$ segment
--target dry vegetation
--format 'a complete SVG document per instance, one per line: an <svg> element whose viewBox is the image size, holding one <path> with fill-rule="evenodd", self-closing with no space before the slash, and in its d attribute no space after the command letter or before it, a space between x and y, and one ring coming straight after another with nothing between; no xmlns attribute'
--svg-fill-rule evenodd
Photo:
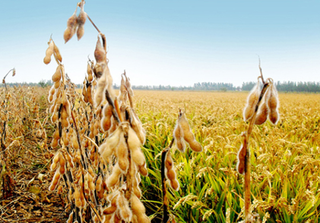
<svg viewBox="0 0 320 223"><path fill-rule="evenodd" d="M51 138L53 133L53 126L49 122L47 95L47 89L23 87L5 89L4 86L1 90L1 135L2 143L0 157L1 174L0 175L0 189L1 211L0 222L38 222L41 218L44 221L59 222L63 222L66 214L64 212L64 203L60 196L53 192L48 191L48 181L52 177L48 168L49 168L54 151L49 148L48 142Z"/></svg>
<svg viewBox="0 0 320 223"><path fill-rule="evenodd" d="M147 133L146 142L143 148L150 176L143 177L141 183L142 199L147 209L147 214L155 220L151 222L159 222L162 214L161 181L160 167L161 163L161 151L170 143L176 122L178 108L187 110L187 117L198 141L204 146L203 153L192 153L188 147L186 153L180 153L174 144L171 151L180 184L180 191L170 190L169 199L173 214L178 222L236 222L244 214L240 213L243 206L243 178L236 172L237 152L242 142L241 132L247 128L242 119L242 111L246 101L247 93L178 92L135 91L135 108ZM252 208L260 215L261 219L269 217L267 222L306 222L318 222L319 214L319 148L320 136L319 129L320 117L318 113L320 102L320 94L279 94L281 105L280 109L281 119L277 125L273 126L268 122L261 126L254 126L251 142L252 188ZM66 195L48 191L54 173L50 171L51 160L56 151L50 147L51 138L55 128L49 121L47 98L48 89L21 88L7 88L10 96L6 104L7 116L1 121L7 120L5 143L6 149L1 151L1 221L32 222L64 222L69 214L70 209L64 209L67 202ZM3 184L5 173L11 177L11 183ZM10 191L9 185L13 196L5 197L4 192ZM3 102L5 89L1 88L1 99ZM2 108L1 113L3 118L6 110Z"/></svg>

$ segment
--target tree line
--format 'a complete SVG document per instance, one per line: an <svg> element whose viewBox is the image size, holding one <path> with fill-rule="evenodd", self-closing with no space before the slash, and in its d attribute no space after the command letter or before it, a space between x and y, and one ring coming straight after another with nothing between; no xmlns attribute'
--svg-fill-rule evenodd
<svg viewBox="0 0 320 223"><path fill-rule="evenodd" d="M177 91L250 91L257 82L245 82L240 86L235 86L231 83L227 83L217 82L219 83L211 82L199 82L191 86L182 86L160 85L133 85L132 88L139 90L154 90ZM314 92L312 93L320 92L320 82L299 82L287 81L283 82L277 81L276 86L277 90L281 92ZM37 83L31 83L33 82L28 83L24 82L22 83L5 83L9 86L21 86L25 85L32 86L42 86L40 87L52 86L52 80L42 80ZM76 88L82 88L82 84L76 84ZM119 89L119 85L114 84L114 89Z"/></svg>
<svg viewBox="0 0 320 223"><path fill-rule="evenodd" d="M133 89L150 90L188 90L193 91L191 90L202 91L250 91L254 86L257 82L244 82L241 87L239 86L235 86L231 83L223 83L205 82L201 82L203 83L198 82L191 86L180 86L178 87L169 85L165 86L164 85L150 86L133 86ZM275 84L278 91L283 92L314 92L312 93L320 92L320 82L297 82L287 81L283 82L278 81Z"/></svg>
<svg viewBox="0 0 320 223"><path fill-rule="evenodd" d="M320 82L295 82L291 81L279 82L280 81L276 82L276 87L278 91L285 92L314 92L312 93L320 92ZM247 91L251 90L256 83L254 82L245 82L247 83L243 83L241 88L243 91Z"/></svg>

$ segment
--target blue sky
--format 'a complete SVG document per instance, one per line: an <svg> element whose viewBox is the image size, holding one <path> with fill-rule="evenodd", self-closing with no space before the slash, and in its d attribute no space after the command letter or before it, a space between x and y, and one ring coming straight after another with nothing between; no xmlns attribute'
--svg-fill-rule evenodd
<svg viewBox="0 0 320 223"><path fill-rule="evenodd" d="M134 85L155 85L190 86L197 82L228 82L238 86L247 81L255 81L259 74L258 65L258 54L260 57L265 77L271 77L276 81L320 81L320 1L172 1L119 1L87 0L85 10L99 28L107 36L109 65L115 83L120 84L120 75L125 68ZM0 42L0 75L4 76L14 66L17 71L16 77L8 77L8 82L37 82L50 79L56 68L55 63L44 64L43 59L51 33L61 52L66 71L75 83L82 83L86 70L87 55L92 59L97 37L97 32L90 23L86 21L84 37L78 42L75 35L68 43L64 45L63 35L67 20L74 12L77 2L72 0L64 1L59 0L53 1L34 0L30 1L1 1L0 25L1 29Z"/></svg>

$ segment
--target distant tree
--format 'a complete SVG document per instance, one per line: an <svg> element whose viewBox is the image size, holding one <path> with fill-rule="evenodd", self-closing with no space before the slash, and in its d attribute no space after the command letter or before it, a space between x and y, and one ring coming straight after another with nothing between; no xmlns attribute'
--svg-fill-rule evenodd
<svg viewBox="0 0 320 223"><path fill-rule="evenodd" d="M42 80L38 82L38 85L44 88L45 86L46 88L46 81L44 80Z"/></svg>
<svg viewBox="0 0 320 223"><path fill-rule="evenodd" d="M249 91L253 88L256 83L254 82L244 82L242 85L242 91Z"/></svg>
<svg viewBox="0 0 320 223"><path fill-rule="evenodd" d="M227 91L227 88L226 87L222 87L221 89L220 87L220 91L225 92Z"/></svg>
<svg viewBox="0 0 320 223"><path fill-rule="evenodd" d="M48 86L52 86L53 85L53 81L51 80L47 80L46 85Z"/></svg>

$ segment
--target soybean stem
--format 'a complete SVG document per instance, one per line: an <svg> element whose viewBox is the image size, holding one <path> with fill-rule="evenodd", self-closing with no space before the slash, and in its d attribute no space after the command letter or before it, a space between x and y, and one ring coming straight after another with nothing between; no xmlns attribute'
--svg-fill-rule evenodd
<svg viewBox="0 0 320 223"><path fill-rule="evenodd" d="M250 209L251 200L250 183L251 166L250 165L250 152L248 152L249 138L251 134L253 128L260 103L261 102L263 97L269 86L269 83L264 83L263 89L261 91L258 102L257 102L254 113L250 121L249 126L244 139L244 144L243 149L244 147L246 155L245 158L245 184L244 182L245 191L244 195L245 199L245 222L248 222L248 220Z"/></svg>
<svg viewBox="0 0 320 223"><path fill-rule="evenodd" d="M165 162L167 153L170 152L170 148L172 147L174 141L174 137L167 148L163 149L161 159L161 174L162 184L163 202L163 217L162 221L163 223L167 223L169 219L169 213L168 211L169 207L169 203L167 195L166 179L165 172Z"/></svg>
<svg viewBox="0 0 320 223"><path fill-rule="evenodd" d="M88 14L87 17L92 24L98 32L100 34L101 33L97 26L95 24L91 19Z"/></svg>
<svg viewBox="0 0 320 223"><path fill-rule="evenodd" d="M264 85L265 83L263 76L261 65L260 56L259 58L259 64L260 76L259 76L261 79L263 83Z"/></svg>
<svg viewBox="0 0 320 223"><path fill-rule="evenodd" d="M5 79L7 76L11 71L16 72L14 71L15 69L16 68L12 68L12 69L8 71L6 75L4 76L3 81L4 84L7 91L7 87L6 84Z"/></svg>

